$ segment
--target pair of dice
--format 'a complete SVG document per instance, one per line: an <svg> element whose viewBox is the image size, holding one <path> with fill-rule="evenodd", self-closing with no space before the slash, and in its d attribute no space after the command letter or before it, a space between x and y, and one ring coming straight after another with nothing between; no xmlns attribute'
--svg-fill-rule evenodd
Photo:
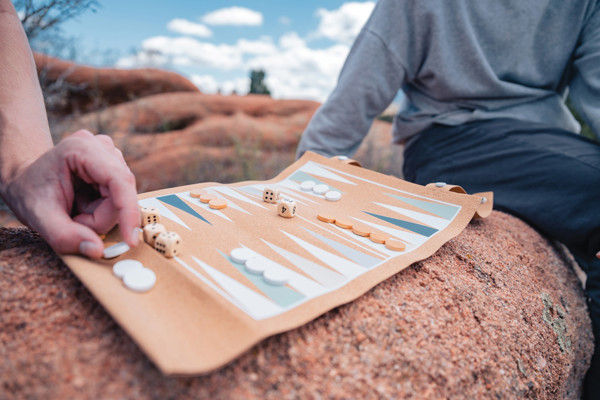
<svg viewBox="0 0 600 400"><path fill-rule="evenodd" d="M160 216L157 209L153 207L142 207L141 210L144 241L153 247L158 252L169 258L175 257L181 253L183 243L181 237L175 232L169 232L164 225L160 224Z"/></svg>
<svg viewBox="0 0 600 400"><path fill-rule="evenodd" d="M287 198L280 198L280 192L278 189L270 187L266 187L263 191L263 201L279 205L278 206L277 209L279 215L283 217L290 218L296 216L297 205L295 201L291 199Z"/></svg>

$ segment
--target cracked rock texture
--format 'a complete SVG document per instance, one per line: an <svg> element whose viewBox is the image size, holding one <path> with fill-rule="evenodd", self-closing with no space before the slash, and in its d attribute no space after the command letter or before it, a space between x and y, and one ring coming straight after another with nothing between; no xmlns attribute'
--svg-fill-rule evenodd
<svg viewBox="0 0 600 400"><path fill-rule="evenodd" d="M300 328L267 339L219 371L201 377L165 378L71 273L39 236L24 228L0 229L0 398L76 398L80 399L119 398L195 399L376 398L514 398L559 399L578 398L593 349L591 327L581 286L567 255L519 219L496 211L488 219L471 223L461 235L447 243L435 255L408 268L380 284L355 301L331 311Z"/></svg>

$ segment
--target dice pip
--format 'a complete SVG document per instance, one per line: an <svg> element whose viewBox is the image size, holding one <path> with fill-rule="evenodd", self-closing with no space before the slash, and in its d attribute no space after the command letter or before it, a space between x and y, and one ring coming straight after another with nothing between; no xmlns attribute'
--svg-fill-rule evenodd
<svg viewBox="0 0 600 400"><path fill-rule="evenodd" d="M157 223L153 223L145 226L143 230L144 241L150 245L154 247L155 241L159 234L167 231L164 225Z"/></svg>
<svg viewBox="0 0 600 400"><path fill-rule="evenodd" d="M280 190L270 187L267 186L263 191L263 201L275 204L278 202L280 194Z"/></svg>
<svg viewBox="0 0 600 400"><path fill-rule="evenodd" d="M294 217L296 215L297 205L295 201L291 199L287 198L284 198L279 201L278 206L278 214L283 217L290 218Z"/></svg>
<svg viewBox="0 0 600 400"><path fill-rule="evenodd" d="M149 224L156 223L160 223L160 215L157 207L142 207L140 210L142 216L142 220L141 224L143 228L144 227Z"/></svg>
<svg viewBox="0 0 600 400"><path fill-rule="evenodd" d="M154 243L154 249L168 258L172 258L180 254L182 249L182 240L180 236L175 232L167 232L159 233Z"/></svg>

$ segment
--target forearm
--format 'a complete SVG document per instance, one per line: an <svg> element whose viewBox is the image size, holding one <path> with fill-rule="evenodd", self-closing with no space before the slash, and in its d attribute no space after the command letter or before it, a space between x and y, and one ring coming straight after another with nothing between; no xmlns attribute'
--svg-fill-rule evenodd
<svg viewBox="0 0 600 400"><path fill-rule="evenodd" d="M5 185L24 167L30 164L53 146L43 99L31 51L25 34L12 4L9 0L0 0L0 181L0 193L4 193Z"/></svg>
<svg viewBox="0 0 600 400"><path fill-rule="evenodd" d="M329 98L316 113L302 136L296 156L301 156L307 149L327 156L338 155L352 155L357 149L364 137L368 132L374 118L380 114L391 102L405 81L405 69L388 49L378 36L364 30L357 39L340 74L337 86Z"/></svg>

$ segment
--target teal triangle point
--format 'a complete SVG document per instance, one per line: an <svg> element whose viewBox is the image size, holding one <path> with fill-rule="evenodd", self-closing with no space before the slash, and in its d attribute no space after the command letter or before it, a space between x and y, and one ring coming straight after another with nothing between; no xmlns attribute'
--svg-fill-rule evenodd
<svg viewBox="0 0 600 400"><path fill-rule="evenodd" d="M199 214L193 209L189 205L176 195L172 194L173 195L169 195L158 197L156 198L163 202L179 209L207 223L212 225L211 223Z"/></svg>
<svg viewBox="0 0 600 400"><path fill-rule="evenodd" d="M438 232L438 230L427 226L415 223L394 218L380 215L374 213L363 211L365 213L397 226L425 236L429 237Z"/></svg>
<svg viewBox="0 0 600 400"><path fill-rule="evenodd" d="M443 218L447 220L451 220L455 216L459 209L459 207L457 206L431 202L422 200L404 197L387 193L385 194L389 196L426 211L431 213L439 217Z"/></svg>
<svg viewBox="0 0 600 400"><path fill-rule="evenodd" d="M302 171L296 171L288 178L299 183L310 180L315 182L317 184L323 184L324 182Z"/></svg>
<svg viewBox="0 0 600 400"><path fill-rule="evenodd" d="M304 295L286 286L277 286L269 284L263 279L262 275L258 275L250 273L246 270L243 264L236 262L223 252L219 251L219 253L237 269L257 287L261 291L269 298L277 304L283 307L286 307L295 303L305 298Z"/></svg>

